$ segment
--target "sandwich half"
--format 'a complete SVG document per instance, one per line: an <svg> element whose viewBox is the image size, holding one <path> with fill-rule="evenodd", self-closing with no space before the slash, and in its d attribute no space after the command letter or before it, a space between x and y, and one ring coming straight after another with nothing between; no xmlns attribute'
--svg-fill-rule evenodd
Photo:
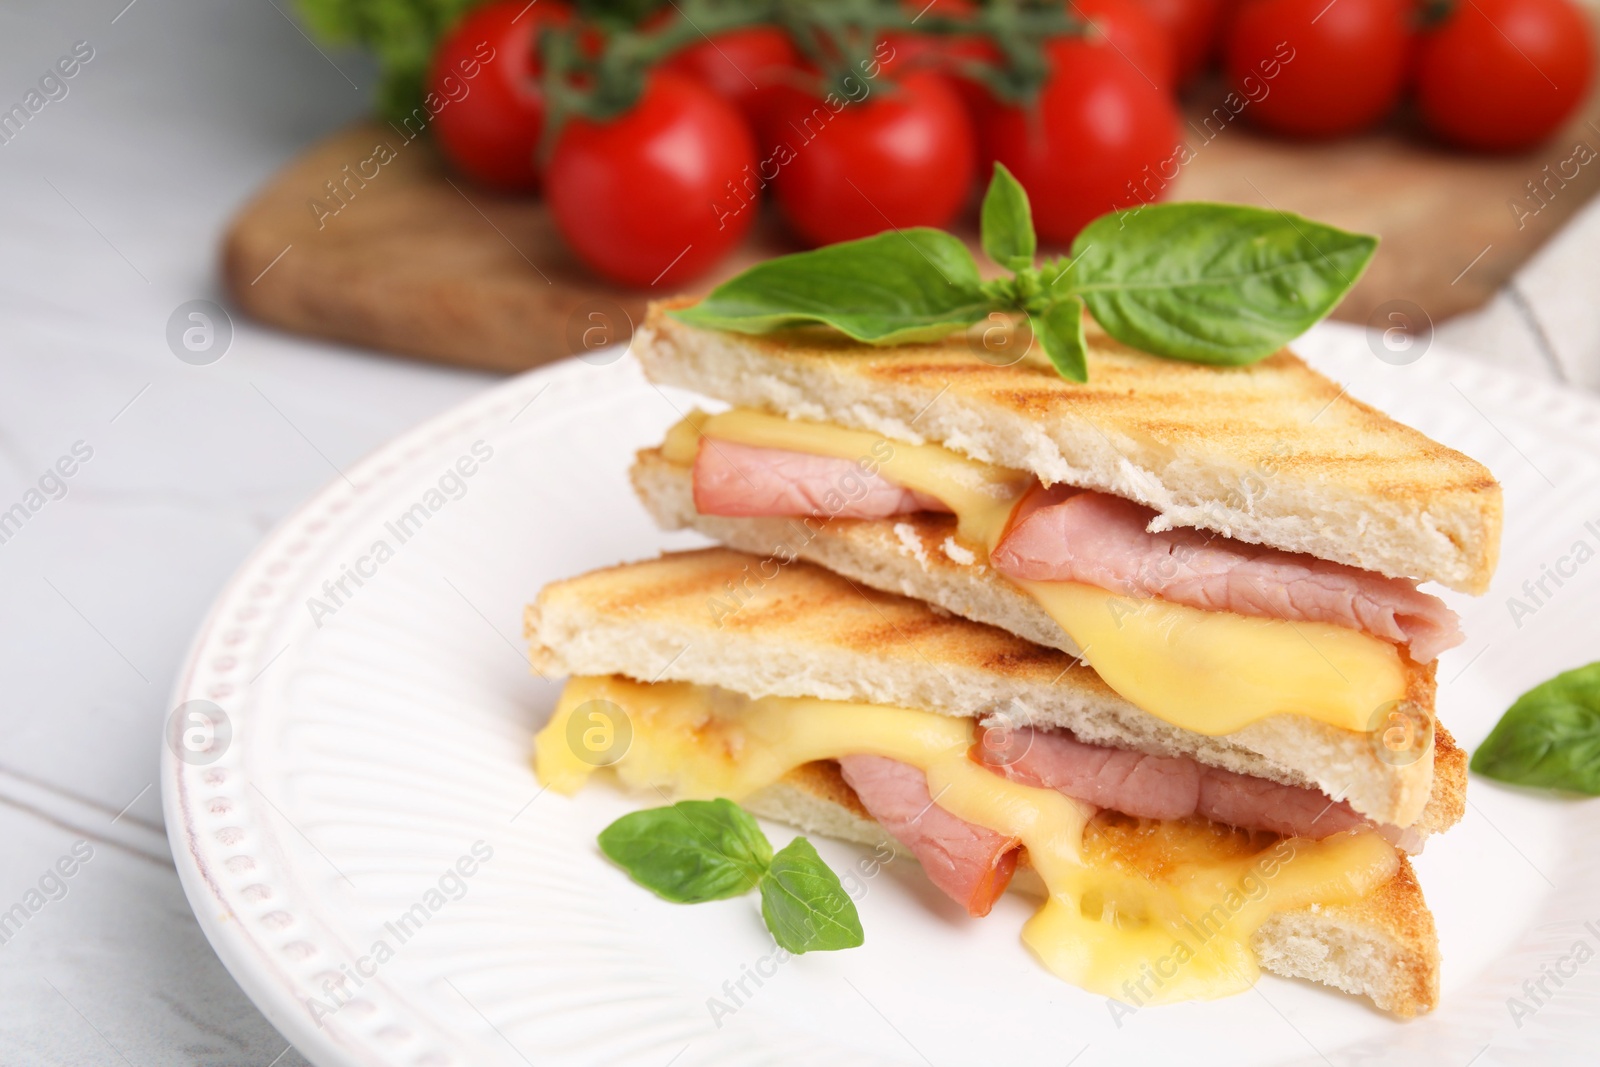
<svg viewBox="0 0 1600 1067"><path fill-rule="evenodd" d="M1261 970L1320 982L1363 996L1400 1017L1427 1011L1437 1000L1439 958L1434 925L1408 861L1406 837L1230 739L1147 729L1147 717L1078 660L1062 651L855 582L802 560L769 561L725 549L706 549L607 569L549 585L526 613L533 662L544 673L571 676L555 712L536 740L540 780L558 792L574 792L604 763L628 786L655 800L724 797L810 832L894 848L917 858L935 884L971 915L983 915L1010 885L1043 896L1021 936L1045 966L1071 982L1129 1005L1225 995L1247 987ZM1449 813L1461 804L1465 764L1447 733L1437 731L1427 811ZM629 738L601 761L578 742L598 700Z"/></svg>
<svg viewBox="0 0 1600 1067"><path fill-rule="evenodd" d="M753 337L688 326L657 304L632 346L652 380L703 392L733 406L720 414L690 413L657 449L642 451L631 475L638 495L664 528L692 528L756 557L720 600L734 610L759 572L798 558L819 563L865 587L904 594L1085 660L1123 701L1121 714L1095 713L1076 725L1096 741L1205 759L1234 771L1320 790L1376 823L1426 834L1448 828L1462 813L1459 791L1434 787L1446 757L1434 711L1436 656L1462 639L1454 613L1419 582L1481 593L1496 565L1501 517L1500 487L1483 466L1362 404L1285 351L1249 367L1215 368L1146 356L1090 330L1089 383L1064 382L1039 352L1002 367L978 360L962 339L875 349L817 329Z"/></svg>

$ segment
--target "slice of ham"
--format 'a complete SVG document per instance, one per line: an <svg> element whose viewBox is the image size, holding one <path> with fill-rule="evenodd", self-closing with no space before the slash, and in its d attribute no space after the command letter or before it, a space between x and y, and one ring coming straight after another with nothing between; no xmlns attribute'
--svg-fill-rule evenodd
<svg viewBox="0 0 1600 1067"><path fill-rule="evenodd" d="M838 760L843 777L875 820L915 855L935 885L973 916L987 916L997 898L1006 890L1016 866L1019 841L961 819L932 802L924 772L908 764L876 755L850 755Z"/></svg>
<svg viewBox="0 0 1600 1067"><path fill-rule="evenodd" d="M1019 505L1007 534L990 559L1000 572L1016 579L1082 582L1128 596L1153 597L1206 610L1296 621L1325 622L1354 629L1408 647L1412 658L1422 664L1464 641L1457 616L1438 598L1418 590L1415 583L1300 554L1249 544L1188 527L1153 534L1147 529L1157 512L1116 496L1058 486L1034 489Z"/></svg>
<svg viewBox="0 0 1600 1067"><path fill-rule="evenodd" d="M1021 502L990 562L1003 574L1024 580L1079 581L1128 596L1155 597L1198 608L1268 618L1329 623L1355 629L1406 647L1415 661L1425 664L1464 640L1456 614L1437 597L1421 592L1415 583L1296 553L1249 544L1193 528L1148 533L1156 511L1115 496L1063 486L1035 487ZM701 514L743 517L778 516L879 519L921 511L949 512L941 501L863 470L856 461L704 438L693 468L694 503Z"/></svg>
<svg viewBox="0 0 1600 1067"><path fill-rule="evenodd" d="M897 485L874 473L866 472L853 460L702 438L693 468L694 505L701 514L738 517L779 516L879 519L919 511L950 511L938 499Z"/></svg>
<svg viewBox="0 0 1600 1067"><path fill-rule="evenodd" d="M1101 808L1150 819L1180 819L1197 815L1226 825L1318 840L1355 827L1374 826L1388 841L1411 852L1420 848L1420 835L1371 823L1344 802L1334 800L1316 789L1285 785L1200 764L1188 757L1164 757L1085 743L1063 730L1013 726L990 720L981 731L972 755L996 773L1025 785L1053 789Z"/></svg>
<svg viewBox="0 0 1600 1067"><path fill-rule="evenodd" d="M1320 790L1291 786L1215 768L1206 768L1201 777L1196 813L1222 824L1251 829L1267 830L1281 835L1320 839L1345 830L1365 825L1383 829L1357 813L1345 802L1335 802Z"/></svg>
<svg viewBox="0 0 1600 1067"><path fill-rule="evenodd" d="M1162 757L1083 743L1064 730L1006 727L999 744L986 744L998 731L983 729L971 755L995 773L1027 786L1052 789L1096 807L1149 819L1182 819L1196 816L1243 829L1319 840L1356 827L1372 827L1394 846L1412 854L1421 850L1422 836L1415 830L1375 824L1315 789L1289 786L1202 765L1186 757ZM986 916L1012 880L1021 841L966 821L934 803L923 771L912 765L876 755L857 754L838 758L843 777L871 816L918 859L933 883L972 916Z"/></svg>

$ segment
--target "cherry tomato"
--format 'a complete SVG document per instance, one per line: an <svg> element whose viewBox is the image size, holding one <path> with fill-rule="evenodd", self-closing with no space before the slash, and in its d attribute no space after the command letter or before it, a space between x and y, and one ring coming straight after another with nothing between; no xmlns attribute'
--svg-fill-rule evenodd
<svg viewBox="0 0 1600 1067"><path fill-rule="evenodd" d="M1411 41L1411 0L1252 0L1245 0L1238 8L1228 29L1224 50L1224 67L1233 90L1249 102L1244 115L1263 129L1297 137L1324 138L1352 134L1373 126L1393 110L1404 88Z"/></svg>
<svg viewBox="0 0 1600 1067"><path fill-rule="evenodd" d="M547 194L558 230L579 258L606 278L633 286L673 286L704 273L742 238L756 214L755 144L745 121L731 103L684 76L660 69L652 74L640 99L632 109L608 123L574 117L559 134L547 171Z"/></svg>
<svg viewBox="0 0 1600 1067"><path fill-rule="evenodd" d="M1001 63L1001 52L991 40L977 33L941 35L919 32L914 28L925 16L964 19L977 14L978 6L971 0L903 0L901 7L915 19L912 32L891 32L884 34L876 53L884 72L896 78L922 69L942 76L961 99L974 126L989 96L987 86L963 73L963 67L972 62L996 64Z"/></svg>
<svg viewBox="0 0 1600 1067"><path fill-rule="evenodd" d="M979 36L931 34L917 30L917 23L927 16L964 19L976 14L977 6L970 0L922 0L906 0L899 6L913 19L912 30L886 32L882 39L888 45L883 64L886 71L893 74L904 74L919 69L952 70L962 58L990 58L998 54L991 44Z"/></svg>
<svg viewBox="0 0 1600 1067"><path fill-rule="evenodd" d="M1585 97L1594 69L1594 46L1587 18L1568 0L1474 0L1459 4L1439 27L1422 35L1416 59L1416 100L1422 119L1431 131L1445 140L1464 147L1488 151L1512 151L1531 147L1550 137Z"/></svg>
<svg viewBox="0 0 1600 1067"><path fill-rule="evenodd" d="M1045 45L1054 71L1039 96L1037 111L991 102L980 128L981 151L986 171L995 159L1005 164L1029 193L1036 229L1044 241L1068 242L1084 225L1110 210L1160 198L1176 174L1181 150L1176 109L1170 97L1104 42L1068 37Z"/></svg>
<svg viewBox="0 0 1600 1067"><path fill-rule="evenodd" d="M1127 61L1158 86L1170 91L1175 87L1177 74L1173 43L1165 27L1136 0L1067 0L1068 11L1090 22L1090 33L1107 42Z"/></svg>
<svg viewBox="0 0 1600 1067"><path fill-rule="evenodd" d="M524 0L502 0L473 9L438 45L427 77L429 111L440 106L430 126L445 157L459 172L484 185L507 191L535 191L541 182L535 154L544 129L545 105L540 85L536 43L541 27L566 24L571 19L571 8L557 0L530 5Z"/></svg>
<svg viewBox="0 0 1600 1067"><path fill-rule="evenodd" d="M802 68L802 58L787 34L777 27L757 26L716 35L677 53L664 62L663 67L697 80L732 103L753 122L759 119L761 88L787 79Z"/></svg>
<svg viewBox="0 0 1600 1067"><path fill-rule="evenodd" d="M933 71L914 71L901 78L856 79L863 93L853 102L835 91L824 98L792 88L776 98L764 129L763 177L770 172L778 207L793 230L805 241L817 245L867 236L892 228L945 225L963 205L971 186L975 147L970 123L961 101L944 77Z"/></svg>
<svg viewBox="0 0 1600 1067"><path fill-rule="evenodd" d="M1173 85L1175 66L1172 43L1165 27L1143 8L1139 0L1064 0L1067 12L1090 23L1090 33L1106 41L1157 84L1167 88ZM893 74L920 67L930 67L950 72L965 100L979 105L988 92L978 83L957 73L964 61L1001 62L1001 54L993 42L978 34L941 36L911 33L893 33L884 35L894 54L883 66ZM956 18L973 15L977 9L969 0L935 0L924 12ZM974 91L983 96L973 100Z"/></svg>
<svg viewBox="0 0 1600 1067"><path fill-rule="evenodd" d="M1189 85L1204 70L1216 52L1225 18L1225 0L1138 0L1139 4L1166 30L1174 56L1175 74L1175 87L1180 89Z"/></svg>

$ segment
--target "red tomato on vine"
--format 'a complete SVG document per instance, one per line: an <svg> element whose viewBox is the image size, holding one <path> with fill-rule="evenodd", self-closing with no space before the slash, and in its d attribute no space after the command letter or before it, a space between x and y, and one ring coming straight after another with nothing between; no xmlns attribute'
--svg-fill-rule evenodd
<svg viewBox="0 0 1600 1067"><path fill-rule="evenodd" d="M1245 114L1255 125L1281 134L1310 138L1338 137L1362 131L1379 122L1395 108L1404 87L1411 46L1412 0L1255 0L1243 0L1233 16L1225 41L1224 66L1233 90L1251 101Z"/></svg>
<svg viewBox="0 0 1600 1067"><path fill-rule="evenodd" d="M1177 82L1177 65L1172 41L1165 27L1136 0L1067 0L1067 10L1090 23L1092 39L1104 40L1124 59L1161 88L1172 90Z"/></svg>
<svg viewBox="0 0 1600 1067"><path fill-rule="evenodd" d="M1553 134L1584 100L1594 69L1594 45L1588 17L1568 0L1475 0L1457 6L1438 26L1421 35L1416 54L1415 92L1418 110L1426 126L1442 139L1467 148L1489 151L1513 151L1537 145Z"/></svg>
<svg viewBox="0 0 1600 1067"><path fill-rule="evenodd" d="M775 98L763 131L766 150L762 166L771 170L774 195L785 220L805 242L818 245L871 235L887 229L947 224L966 202L974 171L974 140L968 116L955 90L939 72L922 70L894 80L885 74L873 79L851 77L860 94L858 99L788 90Z"/></svg>
<svg viewBox="0 0 1600 1067"><path fill-rule="evenodd" d="M1006 164L1030 196L1036 230L1042 239L1057 243L1070 241L1086 223L1113 209L1153 201L1164 196L1181 160L1178 116L1171 97L1104 42L1065 37L1046 44L1053 70L1034 110L991 102L979 127L983 167L987 171L995 160Z"/></svg>
<svg viewBox="0 0 1600 1067"><path fill-rule="evenodd" d="M754 219L756 203L734 199L733 189L750 187L757 161L754 139L735 106L698 83L670 71L652 72L643 95L629 111L605 123L582 117L572 118L558 136L546 176L548 198L558 230L578 257L599 274L625 285L674 287L705 272L739 242Z"/></svg>
<svg viewBox="0 0 1600 1067"><path fill-rule="evenodd" d="M1192 83L1214 56L1226 21L1231 0L1137 0L1147 13L1166 30L1174 57L1175 87L1181 89Z"/></svg>
<svg viewBox="0 0 1600 1067"><path fill-rule="evenodd" d="M759 118L761 98L766 87L792 80L803 68L802 57L786 33L778 27L756 26L715 35L673 55L662 64L662 68L691 77L731 102L753 123Z"/></svg>
<svg viewBox="0 0 1600 1067"><path fill-rule="evenodd" d="M540 168L535 157L544 129L546 111L536 47L540 28L570 23L571 9L559 0L546 0L531 6L524 0L502 0L473 9L438 45L426 80L430 95L443 103L430 125L440 149L456 170L482 185L506 191L535 191L540 185Z"/></svg>

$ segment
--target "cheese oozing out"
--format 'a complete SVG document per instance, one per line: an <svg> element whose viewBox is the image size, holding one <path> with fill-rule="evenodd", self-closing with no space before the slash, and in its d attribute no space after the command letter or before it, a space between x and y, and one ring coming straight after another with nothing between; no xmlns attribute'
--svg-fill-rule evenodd
<svg viewBox="0 0 1600 1067"><path fill-rule="evenodd" d="M907 708L806 698L753 698L684 682L644 683L613 676L572 678L536 743L536 770L543 785L570 796L603 764L633 790L680 799L746 799L805 763L857 754L881 755L920 768L938 805L962 819L1019 840L1046 889L1046 899L1022 930L1023 940L1047 968L1067 981L1096 993L1141 1004L1223 996L1248 988L1260 974L1250 938L1275 913L1356 902L1394 877L1399 863L1396 850L1367 828L1316 841L1254 837L1194 820L1145 826L1145 842L1095 833L1094 809L1053 790L1013 782L971 760L975 721Z"/></svg>
<svg viewBox="0 0 1600 1067"><path fill-rule="evenodd" d="M1369 732L1376 711L1406 697L1405 672L1396 646L1368 634L1334 624L1253 617L1180 605L1154 597L1127 597L1086 583L1007 580L1028 592L1065 631L1105 682L1136 706L1180 728L1207 735L1229 734L1276 714L1300 714L1341 729ZM673 427L661 449L668 462L692 466L701 437L859 461L895 484L937 497L956 514L960 538L990 553L999 544L1015 506L1035 480L1031 474L983 463L938 445L912 445L873 433L739 409L712 415L697 412Z"/></svg>

